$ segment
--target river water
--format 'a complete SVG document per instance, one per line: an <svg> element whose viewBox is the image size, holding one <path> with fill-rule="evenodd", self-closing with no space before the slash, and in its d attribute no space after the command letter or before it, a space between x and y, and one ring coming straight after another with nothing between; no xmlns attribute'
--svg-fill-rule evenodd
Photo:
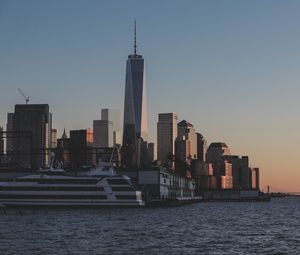
<svg viewBox="0 0 300 255"><path fill-rule="evenodd" d="M274 199L270 202L212 203L199 203L177 207L163 208L82 209L53 209L45 211L40 209L36 211L28 210L8 210L6 214L0 214L0 254L99 254L240 254L300 254L300 197L287 197L289 198Z"/></svg>

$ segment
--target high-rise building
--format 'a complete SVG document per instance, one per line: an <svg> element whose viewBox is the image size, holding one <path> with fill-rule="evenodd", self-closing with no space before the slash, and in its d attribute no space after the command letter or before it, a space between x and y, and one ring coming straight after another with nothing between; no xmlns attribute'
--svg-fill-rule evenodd
<svg viewBox="0 0 300 255"><path fill-rule="evenodd" d="M175 158L183 162L187 161L187 160L191 155L191 141L185 138L187 137L183 136L179 136L176 138L175 145Z"/></svg>
<svg viewBox="0 0 300 255"><path fill-rule="evenodd" d="M207 150L206 157L206 162L211 163L212 163L214 176L217 178L217 187L220 188L224 189L228 189L233 187L232 166L233 165L229 162L224 160L224 156L226 155L230 155L230 151L228 147L225 143L219 142L215 143L211 143L208 148Z"/></svg>
<svg viewBox="0 0 300 255"><path fill-rule="evenodd" d="M161 113L158 115L157 132L157 159L162 163L166 163L167 161L168 154L175 155L175 141L177 137L177 114L175 113Z"/></svg>
<svg viewBox="0 0 300 255"><path fill-rule="evenodd" d="M178 123L178 137L185 137L185 139L190 141L190 154L191 158L197 158L197 138L194 126L190 123L185 120L184 120Z"/></svg>
<svg viewBox="0 0 300 255"><path fill-rule="evenodd" d="M3 130L3 127L0 126L0 165L3 161L4 157L4 145L3 132L2 134Z"/></svg>
<svg viewBox="0 0 300 255"><path fill-rule="evenodd" d="M70 160L70 139L67 135L65 129L64 129L62 137L59 139L57 139L57 148L56 152L57 154L55 155L56 159L62 162L64 167L66 167Z"/></svg>
<svg viewBox="0 0 300 255"><path fill-rule="evenodd" d="M12 132L13 130L13 125L14 113L7 113L7 120L6 131L8 132ZM7 135L6 144L6 151L8 155L12 153L13 151L13 139L10 134Z"/></svg>
<svg viewBox="0 0 300 255"><path fill-rule="evenodd" d="M114 109L107 109L107 108L101 110L101 120L95 120L93 121L94 143L94 147L104 147L106 148L121 144L121 134L120 129L121 131L120 122L120 110Z"/></svg>
<svg viewBox="0 0 300 255"><path fill-rule="evenodd" d="M235 189L250 189L251 187L251 178L249 168L249 160L248 156L228 155L224 155L222 159L226 160L232 164L233 185Z"/></svg>
<svg viewBox="0 0 300 255"><path fill-rule="evenodd" d="M101 147L113 147L114 145L114 139L113 122L108 120L95 120L93 121L94 141L94 147L98 148Z"/></svg>
<svg viewBox="0 0 300 255"><path fill-rule="evenodd" d="M119 109L107 109L107 108L101 110L101 119L104 120L110 121L112 122L113 138L113 145L121 145L122 141L121 136L121 114Z"/></svg>
<svg viewBox="0 0 300 255"><path fill-rule="evenodd" d="M17 164L26 167L32 166L33 167L38 168L49 163L49 155L48 150L51 146L52 115L49 111L49 104L23 104L21 105L15 105L15 112L13 115L12 125L13 127L12 131L17 133L19 138L13 139L12 145L13 149L13 153L16 154Z"/></svg>
<svg viewBox="0 0 300 255"><path fill-rule="evenodd" d="M144 60L142 55L137 54L136 35L136 23L135 25L134 48L134 53L128 56L128 59L126 65L126 76L125 91L124 112L123 133L122 164L128 167L134 167L139 166L144 163L141 160L144 149L145 143L148 139L147 109L146 94L146 88Z"/></svg>
<svg viewBox="0 0 300 255"><path fill-rule="evenodd" d="M155 159L155 144L153 143L148 143L148 157L149 163L153 162Z"/></svg>
<svg viewBox="0 0 300 255"><path fill-rule="evenodd" d="M204 138L200 133L196 133L197 139L197 158L203 162L205 162L206 159L205 155L206 157L207 146L207 142Z"/></svg>
<svg viewBox="0 0 300 255"><path fill-rule="evenodd" d="M57 146L57 129L52 129L51 132L51 148L56 148Z"/></svg>
<svg viewBox="0 0 300 255"><path fill-rule="evenodd" d="M79 169L85 166L89 166L92 165L93 161L92 147L93 143L93 131L90 129L84 129L82 130L71 130L70 133L70 157L71 165L73 169Z"/></svg>

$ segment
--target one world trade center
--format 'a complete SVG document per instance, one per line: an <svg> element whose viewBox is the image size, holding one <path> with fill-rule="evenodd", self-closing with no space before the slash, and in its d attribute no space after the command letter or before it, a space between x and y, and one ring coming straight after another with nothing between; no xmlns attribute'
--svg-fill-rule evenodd
<svg viewBox="0 0 300 255"><path fill-rule="evenodd" d="M147 150L148 131L147 114L146 89L145 75L144 60L142 55L137 54L136 35L136 23L135 21L134 34L134 50L133 54L129 55L127 60L126 67L125 97L124 108L123 136L122 159L123 166L131 168L142 166L146 160Z"/></svg>

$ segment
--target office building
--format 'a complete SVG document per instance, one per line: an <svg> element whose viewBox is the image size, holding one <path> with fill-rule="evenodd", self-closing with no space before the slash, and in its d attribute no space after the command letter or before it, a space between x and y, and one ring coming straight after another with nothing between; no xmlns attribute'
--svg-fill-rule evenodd
<svg viewBox="0 0 300 255"><path fill-rule="evenodd" d="M194 126L190 123L185 120L184 120L178 123L178 137L185 137L185 140L189 140L190 142L190 155L193 159L197 158L197 138Z"/></svg>
<svg viewBox="0 0 300 255"><path fill-rule="evenodd" d="M51 148L56 148L57 146L57 129L52 129L51 132Z"/></svg>
<svg viewBox="0 0 300 255"><path fill-rule="evenodd" d="M0 165L4 160L4 145L3 132L2 134L3 130L3 127L0 126Z"/></svg>
<svg viewBox="0 0 300 255"><path fill-rule="evenodd" d="M64 128L63 134L60 139L57 139L57 140L56 159L63 163L64 168L69 168L70 162L70 139L67 135L65 130Z"/></svg>
<svg viewBox="0 0 300 255"><path fill-rule="evenodd" d="M217 181L217 188L224 189L228 189L233 187L232 166L231 162L225 161L223 157L227 155L231 155L230 150L226 144L221 142L216 142L218 143L211 143L207 150L206 157L206 161L207 163L211 163L213 167L213 175L216 177Z"/></svg>
<svg viewBox="0 0 300 255"><path fill-rule="evenodd" d="M116 145L120 145L122 144L121 133L121 114L119 109L110 109L106 108L101 110L101 119L104 120L112 122L113 141L113 144Z"/></svg>
<svg viewBox="0 0 300 255"><path fill-rule="evenodd" d="M7 116L13 120L8 119L8 126L12 125L12 131L18 136L12 140L12 145L13 153L17 162L14 162L22 167L28 167L39 168L49 163L49 150L51 146L52 115L49 111L49 104L23 104L21 105L15 105L15 111L13 115L9 115ZM10 149L11 144L8 144L8 148Z"/></svg>
<svg viewBox="0 0 300 255"><path fill-rule="evenodd" d="M250 175L249 166L249 160L248 156L228 155L224 155L222 159L226 160L232 164L233 188L238 189L250 189L251 187L251 183L250 179L251 179Z"/></svg>
<svg viewBox="0 0 300 255"><path fill-rule="evenodd" d="M139 166L143 163L141 159L144 149L139 146L145 146L145 143L148 139L147 107L146 96L146 88L144 60L142 55L137 54L136 37L136 26L135 26L134 49L133 54L129 55L126 65L126 74L125 91L124 110L123 133L122 162L125 167L134 168Z"/></svg>
<svg viewBox="0 0 300 255"><path fill-rule="evenodd" d="M148 158L150 164L152 162L156 159L155 154L155 144L153 143L148 143Z"/></svg>
<svg viewBox="0 0 300 255"><path fill-rule="evenodd" d="M175 113L161 113L158 115L157 130L157 160L162 163L162 164L167 163L167 159L168 155L175 155L175 141L177 137L177 114Z"/></svg>
<svg viewBox="0 0 300 255"><path fill-rule="evenodd" d="M207 142L202 135L203 134L197 133L196 132L197 142L197 158L203 162L207 161L206 160L207 143Z"/></svg>
<svg viewBox="0 0 300 255"><path fill-rule="evenodd" d="M101 120L95 120L93 121L94 143L94 147L97 148L101 147L104 148L112 147L116 145L121 145L121 134L120 129L121 131L120 122L120 110L114 109L108 109L106 108L101 110Z"/></svg>
<svg viewBox="0 0 300 255"><path fill-rule="evenodd" d="M7 134L6 145L6 151L8 155L11 154L12 154L13 150L13 141L14 139L10 136L12 136L11 134ZM7 120L6 131L8 132L12 132L13 130L13 125L14 113L7 113Z"/></svg>
<svg viewBox="0 0 300 255"><path fill-rule="evenodd" d="M93 122L94 142L94 147L96 148L103 147L113 147L114 145L114 139L113 122L108 120L94 120Z"/></svg>
<svg viewBox="0 0 300 255"><path fill-rule="evenodd" d="M70 133L70 154L71 168L79 170L87 166L91 166L93 163L93 153L92 149L93 145L93 131L90 129L87 130L85 129L81 130L71 130Z"/></svg>

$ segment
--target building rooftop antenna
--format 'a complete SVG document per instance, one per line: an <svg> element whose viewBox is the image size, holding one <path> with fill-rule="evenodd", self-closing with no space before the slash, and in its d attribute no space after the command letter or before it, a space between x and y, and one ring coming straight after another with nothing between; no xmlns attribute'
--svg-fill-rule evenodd
<svg viewBox="0 0 300 255"><path fill-rule="evenodd" d="M21 89L18 88L18 90L24 98L27 105L30 100L29 96L26 97L24 93L23 93Z"/></svg>
<svg viewBox="0 0 300 255"><path fill-rule="evenodd" d="M136 55L136 47L137 49L136 40L136 19L134 22L134 55Z"/></svg>

